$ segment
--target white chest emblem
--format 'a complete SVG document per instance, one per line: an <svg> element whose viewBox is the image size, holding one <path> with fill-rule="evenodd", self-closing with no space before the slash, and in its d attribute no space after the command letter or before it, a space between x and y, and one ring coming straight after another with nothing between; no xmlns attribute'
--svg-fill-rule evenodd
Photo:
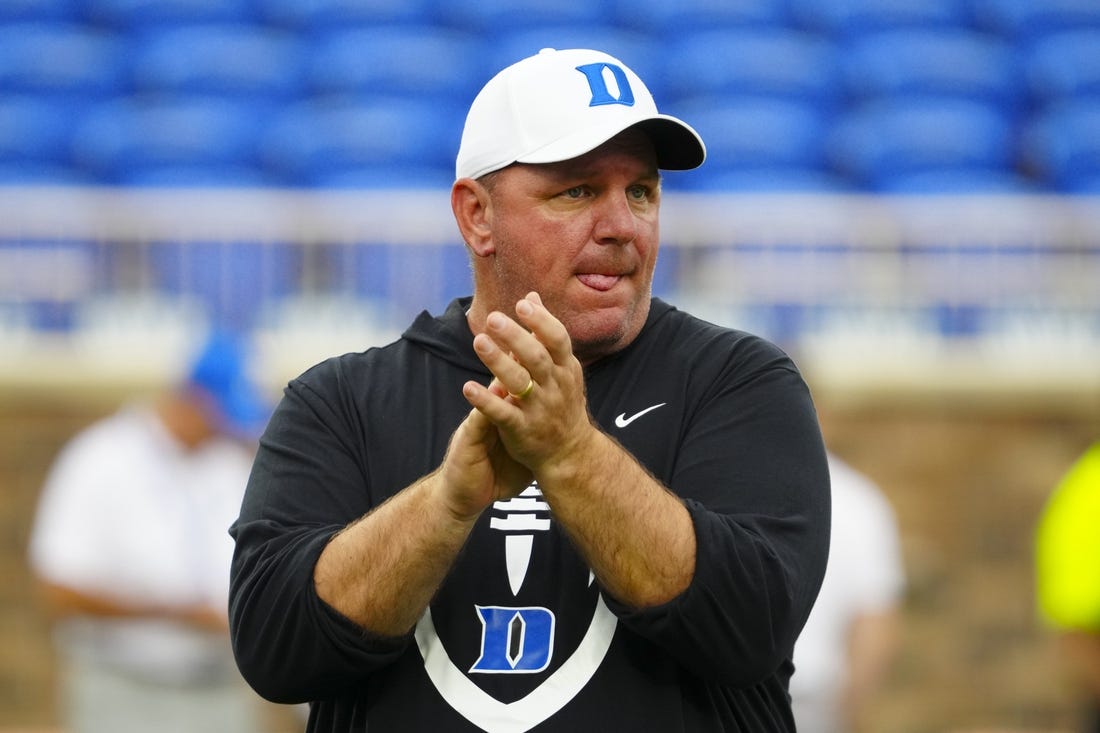
<svg viewBox="0 0 1100 733"><path fill-rule="evenodd" d="M627 416L625 412L616 417L614 421L617 428L624 428L628 426L636 420L645 415L663 406L668 403L659 403L644 409L629 416Z"/></svg>
<svg viewBox="0 0 1100 733"><path fill-rule="evenodd" d="M592 619L578 647L549 677L524 697L509 703L502 702L487 693L471 680L467 673L521 673L542 671L548 663L553 647L553 613L546 608L523 608L477 607L477 612L503 618L511 614L522 623L544 621L548 627L540 631L528 630L530 635L546 634L546 659L523 646L518 660L500 652L486 656L487 646L483 635L482 656L468 672L464 672L452 661L439 637L429 608L424 612L415 629L415 639L427 673L438 692L451 707L468 720L489 733L522 733L538 725L569 703L588 683L605 658L617 628L617 619L597 592ZM534 483L518 497L494 505L504 515L492 517L491 528L505 532L504 545L509 585L513 594L517 595L526 578L532 547L537 535L550 529L550 519L539 515L550 511ZM594 581L590 572L589 585Z"/></svg>

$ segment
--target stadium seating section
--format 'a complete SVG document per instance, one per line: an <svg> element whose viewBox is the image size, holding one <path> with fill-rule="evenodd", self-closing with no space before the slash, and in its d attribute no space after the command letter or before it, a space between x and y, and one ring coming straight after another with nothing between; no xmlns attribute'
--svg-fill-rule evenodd
<svg viewBox="0 0 1100 733"><path fill-rule="evenodd" d="M429 189L444 192L451 183L465 109L491 73L544 47L596 47L618 56L648 81L661 109L697 126L708 145L708 161L700 170L666 175L669 189L704 193L1100 194L1100 0L609 0L591 3L521 0L0 0L0 187L45 185L291 189ZM146 333L166 331L164 313L193 305L220 324L253 329L266 318L311 324L298 335L314 333L318 319L349 323L345 298L399 312L397 324L426 303L434 310L470 287L462 248L403 247L387 242L316 242L305 248L274 242L141 242L141 249L79 239L28 241L1 239L0 332L117 330L144 313ZM776 338L794 338L810 324L863 319L825 306L843 302L854 277L847 249L774 251L749 244L734 252L665 250L654 287L658 295L715 272L714 292L737 292L743 303L735 321ZM991 318L967 296L971 282L986 282L990 252L975 253L973 268L952 271L960 259L944 249L915 256L905 268L928 285L914 323L950 337L969 335ZM112 259L141 253L136 265Z"/></svg>
<svg viewBox="0 0 1100 733"><path fill-rule="evenodd" d="M699 0L640 0L569 4L544 0L486 0L457 4L440 0L0 0L0 184L202 185L301 187L416 187L448 184L464 108L493 70L545 47L600 46L619 56L648 79L661 107L697 122L710 146L710 161L684 185L707 190L796 189L895 191L1019 190L1077 192L1096 187L1100 169L1095 143L1100 106L1100 4L1094 0Z"/></svg>

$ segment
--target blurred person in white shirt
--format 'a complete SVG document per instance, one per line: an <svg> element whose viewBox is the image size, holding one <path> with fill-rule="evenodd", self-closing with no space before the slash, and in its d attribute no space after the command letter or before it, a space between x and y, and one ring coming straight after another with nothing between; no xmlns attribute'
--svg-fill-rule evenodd
<svg viewBox="0 0 1100 733"><path fill-rule="evenodd" d="M246 733L259 729L260 699L244 685L235 667L228 638L227 601L232 541L226 530L238 512L254 454L254 441L267 416L267 407L248 376L243 344L228 334L213 334L180 383L151 401L129 404L79 433L64 446L47 475L32 529L29 558L45 607L53 619L61 676L60 716L71 733L181 732Z"/></svg>
<svg viewBox="0 0 1100 733"><path fill-rule="evenodd" d="M829 460L833 502L829 561L820 593L794 649L795 672L790 684L794 713L799 733L854 733L870 730L864 720L867 704L873 698L897 652L899 637L899 606L905 582L895 512L877 485L830 453Z"/></svg>

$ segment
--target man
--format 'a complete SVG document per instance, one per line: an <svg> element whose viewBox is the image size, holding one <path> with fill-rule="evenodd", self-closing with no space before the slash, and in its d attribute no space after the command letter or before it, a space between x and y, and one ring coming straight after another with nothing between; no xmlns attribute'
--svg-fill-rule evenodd
<svg viewBox="0 0 1100 733"><path fill-rule="evenodd" d="M228 573L233 547L225 532L239 510L253 455L253 441L268 412L254 385L248 380L242 344L226 334L215 334L203 347L183 379L154 401L130 404L81 432L64 447L48 474L32 531L29 555L47 611L56 619L56 637L62 672L61 716L72 733L218 732L235 733L257 730L261 700L246 687L234 665L228 638Z"/></svg>
<svg viewBox="0 0 1100 733"><path fill-rule="evenodd" d="M877 485L836 456L829 454L832 507L831 540L828 567L813 609L794 649L795 672L790 687L799 733L842 733L875 730L868 713L899 651L901 615L900 608L905 581L897 519L888 498Z"/></svg>
<svg viewBox="0 0 1100 733"><path fill-rule="evenodd" d="M235 652L244 675L265 697L286 702L312 701L309 731L794 730L787 689L792 647L822 581L828 542L828 479L824 450L809 393L790 359L765 341L698 321L649 295L658 244L659 168L692 168L703 162L704 144L687 124L659 113L642 81L618 60L591 50L545 51L509 67L490 80L471 105L458 156L451 204L474 271L474 296L457 300L439 318L423 313L395 344L326 361L290 384L265 433L237 524L230 613Z"/></svg>

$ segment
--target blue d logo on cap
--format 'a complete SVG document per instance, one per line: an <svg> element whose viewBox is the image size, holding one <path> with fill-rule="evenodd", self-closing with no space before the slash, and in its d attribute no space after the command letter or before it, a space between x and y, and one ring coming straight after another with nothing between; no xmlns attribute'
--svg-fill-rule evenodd
<svg viewBox="0 0 1100 733"><path fill-rule="evenodd" d="M634 96L624 70L619 66L604 62L580 65L576 69L585 75L592 92L592 97L589 107L613 104L620 104L626 106L634 106ZM614 77L619 93L618 97L613 96L603 75L605 69L609 70Z"/></svg>

